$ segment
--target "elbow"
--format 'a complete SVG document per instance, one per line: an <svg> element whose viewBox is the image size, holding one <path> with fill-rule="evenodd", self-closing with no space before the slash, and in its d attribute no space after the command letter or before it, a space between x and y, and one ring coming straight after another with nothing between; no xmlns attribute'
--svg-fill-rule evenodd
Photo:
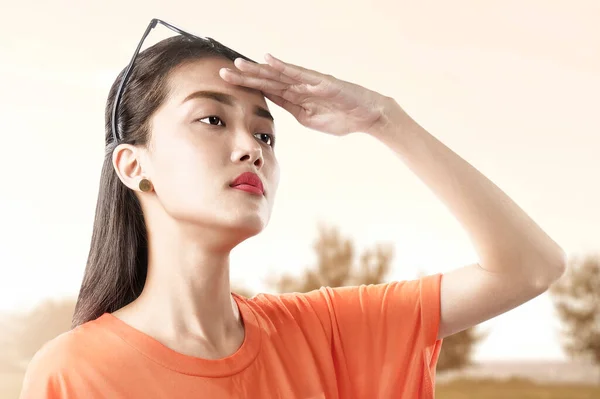
<svg viewBox="0 0 600 399"><path fill-rule="evenodd" d="M568 256L562 248L559 248L559 255L557 256L557 260L553 263L553 267L551 267L551 285L558 280L563 276L567 269L568 260Z"/></svg>
<svg viewBox="0 0 600 399"><path fill-rule="evenodd" d="M539 269L539 271L533 281L533 285L535 290L541 293L546 291L563 276L567 268L567 256L561 249L561 256L557 257L555 261L545 261L543 265Z"/></svg>

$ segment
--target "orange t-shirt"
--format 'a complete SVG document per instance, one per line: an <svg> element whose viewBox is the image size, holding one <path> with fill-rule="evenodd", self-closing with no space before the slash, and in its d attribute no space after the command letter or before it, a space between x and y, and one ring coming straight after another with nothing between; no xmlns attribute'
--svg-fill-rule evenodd
<svg viewBox="0 0 600 399"><path fill-rule="evenodd" d="M440 286L442 275L438 274L414 280L362 286L333 288L324 287L308 293L260 294L248 300L234 294L245 326L245 340L236 353L224 359L207 360L178 353L108 313L59 336L44 345L36 354L27 369L20 398L112 398L186 398L252 398L315 399L388 398L433 399L435 370L441 344L437 337L440 315Z"/></svg>

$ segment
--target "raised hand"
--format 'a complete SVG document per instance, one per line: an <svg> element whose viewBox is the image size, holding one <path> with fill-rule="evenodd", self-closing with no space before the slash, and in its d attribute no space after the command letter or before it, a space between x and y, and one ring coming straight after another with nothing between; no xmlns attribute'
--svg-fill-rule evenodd
<svg viewBox="0 0 600 399"><path fill-rule="evenodd" d="M389 103L389 98L358 85L305 68L287 63L267 54L265 58L267 64L256 64L237 58L234 63L237 70L222 68L219 75L229 83L260 90L270 100L292 114L304 127L339 136L357 132L369 132L381 122L385 106Z"/></svg>

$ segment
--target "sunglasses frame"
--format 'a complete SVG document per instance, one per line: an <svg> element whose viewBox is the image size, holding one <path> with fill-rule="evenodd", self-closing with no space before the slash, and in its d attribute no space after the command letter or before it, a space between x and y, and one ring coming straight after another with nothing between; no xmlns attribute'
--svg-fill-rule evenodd
<svg viewBox="0 0 600 399"><path fill-rule="evenodd" d="M117 117L121 99L123 95L126 85L132 73L135 61L145 40L153 28L154 29L158 23L181 35L188 37L195 40L199 40L208 43L211 47L216 48L230 52L234 58L242 58L250 62L257 63L255 61L220 43L212 38L194 35L160 19L153 18L147 27L124 73L118 88L113 106L111 119L113 140L116 144L122 139L118 132L118 126Z"/></svg>

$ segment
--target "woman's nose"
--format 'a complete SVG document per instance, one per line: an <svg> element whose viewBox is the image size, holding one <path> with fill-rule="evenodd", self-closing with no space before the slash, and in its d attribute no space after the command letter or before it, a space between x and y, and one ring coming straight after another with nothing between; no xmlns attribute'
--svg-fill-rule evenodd
<svg viewBox="0 0 600 399"><path fill-rule="evenodd" d="M261 147L257 140L252 136L250 137L245 137L244 139L240 139L236 140L236 146L232 154L232 162L238 163L242 163L246 162L254 164L258 168L262 167L264 161Z"/></svg>

